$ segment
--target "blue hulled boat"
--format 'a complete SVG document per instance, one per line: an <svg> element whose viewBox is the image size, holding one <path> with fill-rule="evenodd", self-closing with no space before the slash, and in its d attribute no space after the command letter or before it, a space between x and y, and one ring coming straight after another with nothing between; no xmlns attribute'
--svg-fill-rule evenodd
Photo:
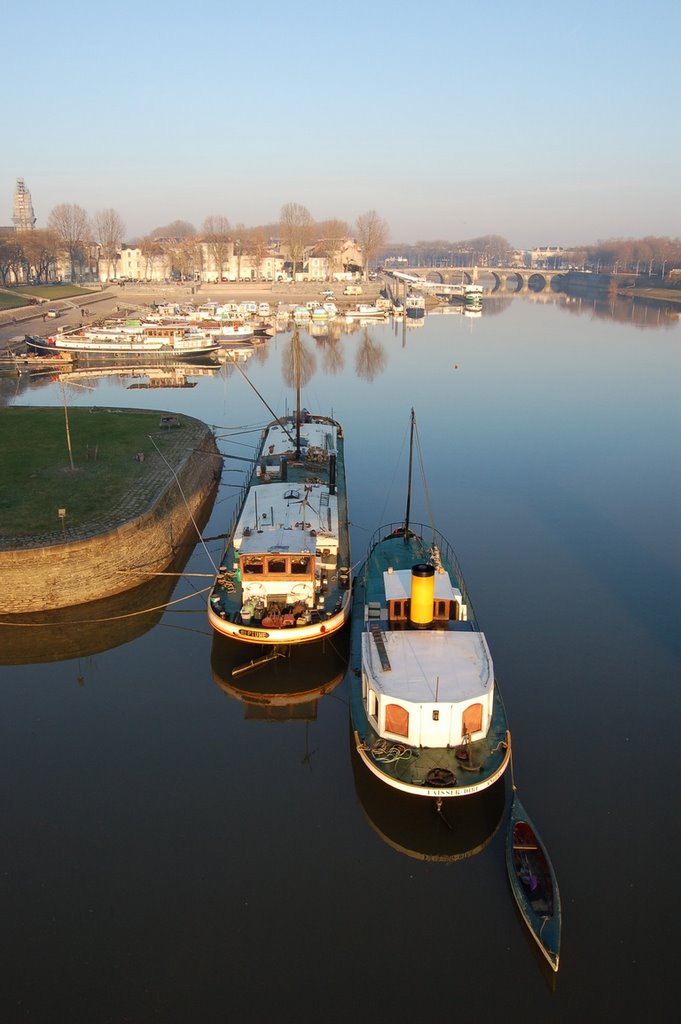
<svg viewBox="0 0 681 1024"><path fill-rule="evenodd" d="M544 844L515 791L514 790L506 837L506 863L512 890L521 913L533 937L553 970L558 972L559 962L561 926L561 908L559 890L554 870Z"/></svg>

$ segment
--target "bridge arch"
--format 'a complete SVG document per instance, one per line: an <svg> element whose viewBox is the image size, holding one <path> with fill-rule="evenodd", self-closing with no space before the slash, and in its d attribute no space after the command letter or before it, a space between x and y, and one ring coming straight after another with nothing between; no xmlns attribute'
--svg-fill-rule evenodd
<svg viewBox="0 0 681 1024"><path fill-rule="evenodd" d="M432 268L416 267L403 268L403 272L412 274L434 284L456 285L481 283L479 278L492 278L493 284L485 290L497 295L504 294L549 294L558 290L554 285L554 281L560 286L560 281L567 273L562 270L548 270L543 268L509 267L475 267Z"/></svg>

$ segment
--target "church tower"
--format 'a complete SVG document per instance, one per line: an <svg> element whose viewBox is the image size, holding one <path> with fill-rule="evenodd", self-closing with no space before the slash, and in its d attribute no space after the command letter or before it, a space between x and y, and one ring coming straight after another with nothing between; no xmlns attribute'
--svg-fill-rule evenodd
<svg viewBox="0 0 681 1024"><path fill-rule="evenodd" d="M23 178L18 178L14 196L14 203L13 224L17 232L33 230L36 220L34 213L30 191L25 186Z"/></svg>

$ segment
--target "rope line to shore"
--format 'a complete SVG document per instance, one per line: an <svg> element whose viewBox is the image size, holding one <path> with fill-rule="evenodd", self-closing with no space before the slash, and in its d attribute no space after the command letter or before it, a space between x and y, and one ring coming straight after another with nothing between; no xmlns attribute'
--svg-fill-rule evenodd
<svg viewBox="0 0 681 1024"><path fill-rule="evenodd" d="M168 609L176 605L199 596L212 590L212 585L171 601L145 609L113 616L81 620L61 621L60 625L66 628L73 626L110 622L134 617ZM56 622L10 622L0 619L0 626L23 628L30 628L45 627L54 628Z"/></svg>
<svg viewBox="0 0 681 1024"><path fill-rule="evenodd" d="M147 435L157 452L168 467L173 475L185 505L186 509L194 527L197 535L207 555L217 574L217 566L214 561L211 554L203 540L202 533L197 524L183 490L176 472L156 444L152 435Z"/></svg>

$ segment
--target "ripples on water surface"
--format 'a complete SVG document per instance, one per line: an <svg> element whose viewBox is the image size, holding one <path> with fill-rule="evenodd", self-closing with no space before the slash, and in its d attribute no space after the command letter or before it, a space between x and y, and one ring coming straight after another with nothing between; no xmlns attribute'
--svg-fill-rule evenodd
<svg viewBox="0 0 681 1024"><path fill-rule="evenodd" d="M53 645L58 661L45 661L50 642L2 633L0 744L2 760L3 1021L365 1021L512 1014L528 1021L567 1021L648 1011L652 991L663 1015L677 954L678 868L681 844L676 783L679 709L679 544L680 332L678 319L619 306L616 320L594 305L488 299L480 319L431 315L420 328L375 324L335 339L305 337L310 376L302 401L313 411L333 412L345 426L355 562L377 525L403 517L409 409L415 407L429 486L429 503L416 486L411 518L435 522L456 548L493 655L514 738L514 766L520 794L549 848L561 886L564 920L561 968L553 991L507 887L503 853L504 785L470 807L450 809L448 822L376 788L351 758L342 638L322 663L303 652L236 681L230 676L234 654L212 639L204 616L209 554L197 547L173 596L189 598L140 628L116 629L104 650L90 627ZM70 404L131 405L188 413L215 425L217 433L270 418L238 370L224 368L187 389L130 389L122 378L95 380L90 390L68 386ZM243 365L248 377L278 413L295 401L284 379L291 335L279 334ZM241 476L226 472L204 536L216 562ZM1 382L3 403L62 404L62 387L45 379L30 386Z"/></svg>

